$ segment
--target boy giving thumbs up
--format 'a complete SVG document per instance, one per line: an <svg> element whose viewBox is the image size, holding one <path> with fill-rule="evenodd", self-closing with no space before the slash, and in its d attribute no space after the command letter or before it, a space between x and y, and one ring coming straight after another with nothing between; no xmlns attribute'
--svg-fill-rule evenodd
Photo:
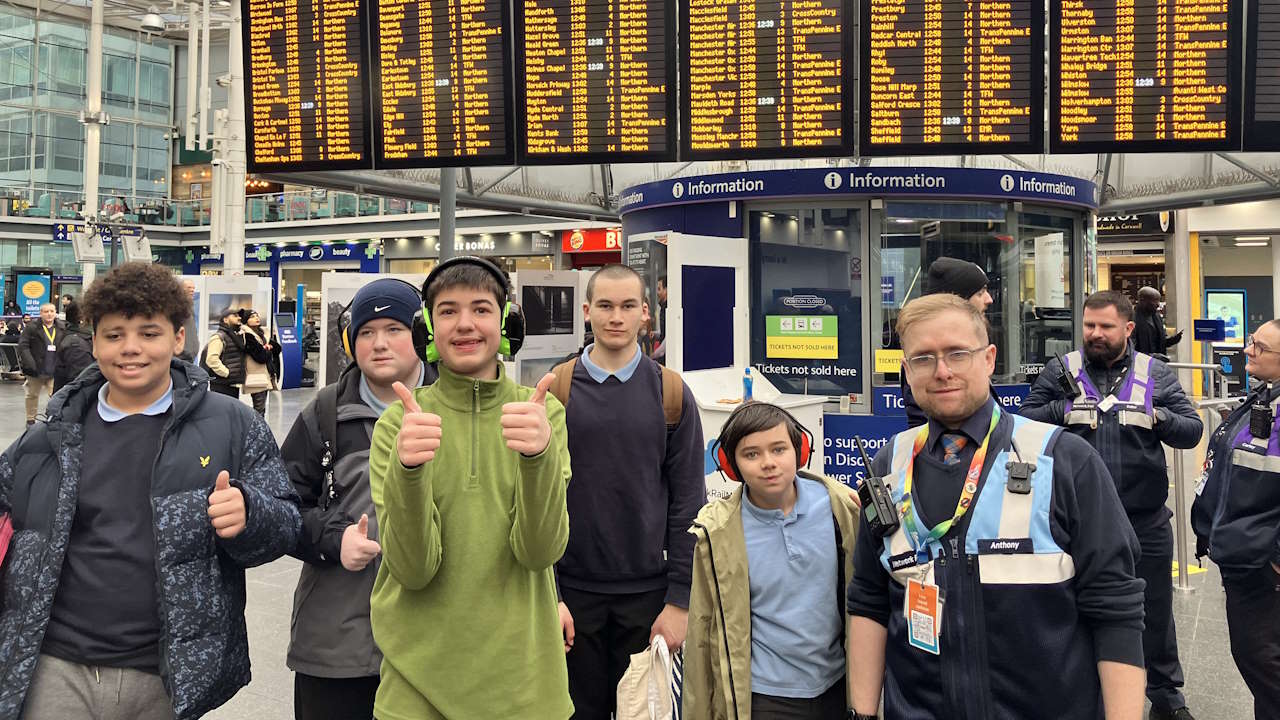
<svg viewBox="0 0 1280 720"><path fill-rule="evenodd" d="M570 471L562 404L546 393L554 376L546 375L535 389L521 386L505 376L499 358L508 312L506 279L497 268L477 258L459 258L442 264L429 276L423 290L440 377L432 386L412 390L397 384L398 402L392 404L375 425L370 457L370 481L379 527L382 561L371 599L372 632L384 656L374 715L382 720L459 719L507 717L566 718L572 715L552 567L564 551L569 536L565 494Z"/></svg>

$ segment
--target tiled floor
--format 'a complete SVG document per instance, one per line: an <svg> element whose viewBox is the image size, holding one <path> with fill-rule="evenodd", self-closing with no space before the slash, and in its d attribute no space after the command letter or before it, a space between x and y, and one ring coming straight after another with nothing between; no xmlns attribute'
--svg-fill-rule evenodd
<svg viewBox="0 0 1280 720"><path fill-rule="evenodd" d="M1243 720L1252 716L1252 701L1232 661L1228 647L1223 596L1217 569L1208 565L1207 572L1191 574L1192 593L1175 592L1175 613L1180 651L1186 677L1185 691L1191 709L1200 720ZM248 572L247 616L254 681L223 707L207 716L216 720L286 720L292 717L292 676L285 666L293 592L301 563L291 558L285 558ZM292 390L273 396L266 416L277 438L283 439L302 405L311 397L311 390ZM23 395L20 383L0 383L0 406L10 410L0 414L0 444L7 446L23 429L22 413Z"/></svg>

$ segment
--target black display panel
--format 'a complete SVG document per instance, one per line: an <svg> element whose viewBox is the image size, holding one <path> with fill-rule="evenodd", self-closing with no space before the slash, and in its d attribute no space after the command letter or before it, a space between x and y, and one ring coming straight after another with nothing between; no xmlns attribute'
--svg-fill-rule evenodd
<svg viewBox="0 0 1280 720"><path fill-rule="evenodd" d="M973 153L1042 152L1044 107L1043 2L1021 0L862 0L860 29L861 71L859 76L860 120L859 154L871 156Z"/></svg>
<svg viewBox="0 0 1280 720"><path fill-rule="evenodd" d="M514 122L509 100L512 96L508 49L510 45L510 5L502 0L371 0L371 24L375 37L373 57L373 122L377 144L375 166L383 168L507 165L514 163Z"/></svg>
<svg viewBox="0 0 1280 720"><path fill-rule="evenodd" d="M1246 84L1243 146L1246 151L1280 151L1280 0L1252 0L1249 6L1251 11L1248 27L1248 37L1245 68Z"/></svg>
<svg viewBox="0 0 1280 720"><path fill-rule="evenodd" d="M249 172L281 172L326 169L367 169L372 167L368 99L367 45L365 41L365 0L243 0L241 9L243 47L247 166Z"/></svg>
<svg viewBox="0 0 1280 720"><path fill-rule="evenodd" d="M850 155L854 144L852 57L846 56L845 48L852 48L852 0L748 0L731 4L722 0L681 0L681 158L688 160L821 157Z"/></svg>
<svg viewBox="0 0 1280 720"><path fill-rule="evenodd" d="M1226 150L1239 149L1240 7L1238 0L1051 0L1051 86L1050 151L1055 153Z"/></svg>
<svg viewBox="0 0 1280 720"><path fill-rule="evenodd" d="M676 159L676 114L675 15L674 0L516 0L516 85L520 138L518 159L521 164L573 164L598 162L669 161Z"/></svg>

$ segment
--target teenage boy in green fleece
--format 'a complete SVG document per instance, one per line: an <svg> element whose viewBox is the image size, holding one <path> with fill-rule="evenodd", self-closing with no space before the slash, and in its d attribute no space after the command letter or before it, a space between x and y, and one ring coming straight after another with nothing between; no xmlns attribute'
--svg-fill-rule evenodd
<svg viewBox="0 0 1280 720"><path fill-rule="evenodd" d="M569 532L565 493L570 471L563 406L546 392L554 376L548 373L534 390L505 377L498 355L501 346L519 336L505 276L495 266L476 258L456 258L439 265L428 277L422 291L441 377L433 385L411 391L396 383L400 401L391 405L376 424L370 454L370 477L384 557L370 598L373 636L384 656L374 712L378 720L492 720L496 718L565 719L572 714L552 566L565 551Z"/></svg>

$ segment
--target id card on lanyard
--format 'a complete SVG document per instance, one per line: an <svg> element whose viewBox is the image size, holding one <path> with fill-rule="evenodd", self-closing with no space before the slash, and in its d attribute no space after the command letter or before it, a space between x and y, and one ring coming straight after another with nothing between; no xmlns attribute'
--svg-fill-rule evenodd
<svg viewBox="0 0 1280 720"><path fill-rule="evenodd" d="M49 328L42 325L41 328L48 340L47 352L56 352L56 345L55 341L57 332L56 326L51 333Z"/></svg>
<svg viewBox="0 0 1280 720"><path fill-rule="evenodd" d="M967 512L972 505L992 436L999 421L1001 412L998 405L993 410L988 432L975 452L966 475L962 492L952 517L925 531L916 522L912 507L912 492L915 460L928 439L928 425L923 425L916 436L911 457L908 462L903 483L903 494L899 510L904 523L907 537L916 550L918 563L924 565L930 561L929 550L932 543L941 539ZM909 578L907 582L904 609L909 631L908 640L910 646L935 655L940 654L940 638L942 613L941 592L935 582L931 581L931 572L919 579Z"/></svg>

